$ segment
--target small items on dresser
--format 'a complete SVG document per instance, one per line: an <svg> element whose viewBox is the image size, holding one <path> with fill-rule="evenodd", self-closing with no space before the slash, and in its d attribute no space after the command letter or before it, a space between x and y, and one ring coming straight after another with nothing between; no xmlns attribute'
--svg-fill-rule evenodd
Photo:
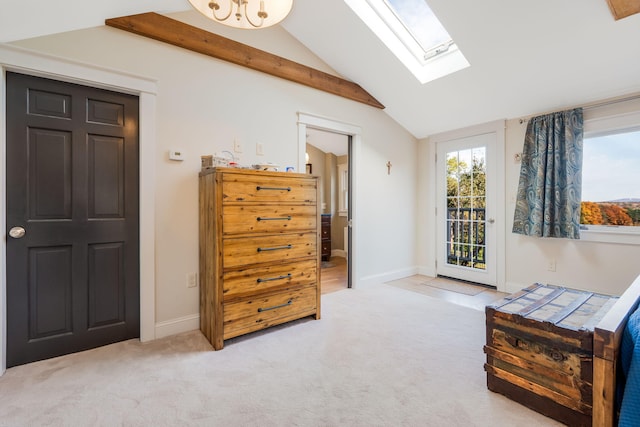
<svg viewBox="0 0 640 427"><path fill-rule="evenodd" d="M251 170L232 168L202 169L200 176L200 329L217 351L223 348L224 340L311 315L320 319L320 274L318 184L317 177L302 174Z"/></svg>

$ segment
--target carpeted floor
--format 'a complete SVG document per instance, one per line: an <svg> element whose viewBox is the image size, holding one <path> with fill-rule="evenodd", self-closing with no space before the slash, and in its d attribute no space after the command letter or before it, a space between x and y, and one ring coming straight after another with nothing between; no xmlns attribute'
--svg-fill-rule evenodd
<svg viewBox="0 0 640 427"><path fill-rule="evenodd" d="M362 289L346 290L323 295L322 320L303 320L255 334L226 341L224 349L215 353L201 334L195 331L143 344L133 340L71 355L9 369L0 380L0 426L536 426L555 426L559 424L486 389L484 368L484 313L392 286L377 285Z"/></svg>

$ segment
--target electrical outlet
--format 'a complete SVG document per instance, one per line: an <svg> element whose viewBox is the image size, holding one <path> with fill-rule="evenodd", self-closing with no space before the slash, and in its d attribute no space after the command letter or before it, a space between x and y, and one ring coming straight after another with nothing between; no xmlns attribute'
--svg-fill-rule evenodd
<svg viewBox="0 0 640 427"><path fill-rule="evenodd" d="M170 160L179 161L183 161L184 159L184 153L180 150L170 150L169 153L169 158Z"/></svg>
<svg viewBox="0 0 640 427"><path fill-rule="evenodd" d="M261 143L256 143L256 155L260 155L260 156L264 155L263 146L263 144Z"/></svg>
<svg viewBox="0 0 640 427"><path fill-rule="evenodd" d="M194 288L198 286L198 273L188 273L187 276L187 288Z"/></svg>
<svg viewBox="0 0 640 427"><path fill-rule="evenodd" d="M238 153L242 153L242 146L240 142L240 141L234 139L234 152Z"/></svg>
<svg viewBox="0 0 640 427"><path fill-rule="evenodd" d="M548 271L553 272L557 271L556 270L556 260L554 259L550 259L548 262Z"/></svg>

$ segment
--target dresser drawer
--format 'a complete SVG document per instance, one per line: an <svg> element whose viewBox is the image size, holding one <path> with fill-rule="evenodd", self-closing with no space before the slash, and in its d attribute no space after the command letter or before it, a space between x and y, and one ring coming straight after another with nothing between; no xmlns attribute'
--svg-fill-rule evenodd
<svg viewBox="0 0 640 427"><path fill-rule="evenodd" d="M223 265L225 269L260 263L271 263L286 262L300 258L311 257L315 258L317 255L317 238L316 233L298 233L263 236L234 238L225 238L223 243L225 248L223 252Z"/></svg>
<svg viewBox="0 0 640 427"><path fill-rule="evenodd" d="M293 179L285 177L262 176L246 175L236 175L228 174L223 177L222 188L222 202L278 202L282 203L293 202L316 203L316 183L314 180L302 179Z"/></svg>
<svg viewBox="0 0 640 427"><path fill-rule="evenodd" d="M273 205L230 205L223 208L223 235L250 233L275 233L295 231L315 230L317 226L317 215L316 206L312 205L297 205L293 206Z"/></svg>
<svg viewBox="0 0 640 427"><path fill-rule="evenodd" d="M323 239L330 240L331 236L330 233L330 229L324 227L324 223L323 226L321 230L321 238Z"/></svg>
<svg viewBox="0 0 640 427"><path fill-rule="evenodd" d="M279 202L316 203L316 182L313 180L285 177L232 174L223 175L222 194L223 203L230 202Z"/></svg>
<svg viewBox="0 0 640 427"><path fill-rule="evenodd" d="M272 326L309 315L316 314L317 308L316 302L317 290L315 286L308 286L289 290L267 296L258 297L224 305L224 339L226 339Z"/></svg>
<svg viewBox="0 0 640 427"><path fill-rule="evenodd" d="M301 286L310 285L316 283L317 277L317 262L314 258L305 260L283 264L279 264L229 271L224 274L223 281L223 293L225 301L250 295L253 295L266 292L275 288L296 285Z"/></svg>

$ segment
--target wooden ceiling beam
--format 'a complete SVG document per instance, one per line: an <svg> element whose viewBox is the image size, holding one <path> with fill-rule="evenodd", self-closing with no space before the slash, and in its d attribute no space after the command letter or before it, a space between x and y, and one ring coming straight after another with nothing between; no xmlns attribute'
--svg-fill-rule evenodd
<svg viewBox="0 0 640 427"><path fill-rule="evenodd" d="M610 9L615 19L618 20L632 15L640 12L640 0L607 0Z"/></svg>
<svg viewBox="0 0 640 427"><path fill-rule="evenodd" d="M333 94L378 108L385 109L383 105L357 84L338 77L229 39L156 13L151 12L141 14L108 19L104 21L106 25L216 58L249 68Z"/></svg>

